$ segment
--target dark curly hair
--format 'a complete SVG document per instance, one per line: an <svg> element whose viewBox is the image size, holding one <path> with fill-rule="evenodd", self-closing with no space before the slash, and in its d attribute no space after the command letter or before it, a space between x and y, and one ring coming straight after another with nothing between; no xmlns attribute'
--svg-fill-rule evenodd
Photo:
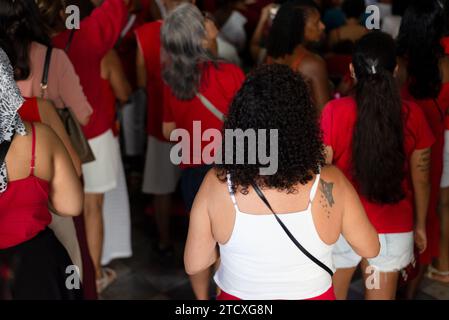
<svg viewBox="0 0 449 320"><path fill-rule="evenodd" d="M393 74L397 64L396 59L396 46L392 37L382 32L373 32L366 35L357 42L353 58L354 69L357 80L355 97L357 104L357 119L354 129L352 147L353 175L360 188L360 192L369 200L376 203L387 204L397 203L405 197L402 183L405 176L405 169L406 157L404 147L404 137L402 103L398 87L394 78Z"/></svg>
<svg viewBox="0 0 449 320"><path fill-rule="evenodd" d="M312 104L307 85L301 76L284 65L274 64L260 67L250 74L231 104L228 116L224 124L224 129L241 130L253 129L257 130L264 129L278 129L278 171L273 175L259 175L259 169L264 167L257 158L256 164L236 164L236 147L234 143L234 164L216 164L218 178L222 181L226 181L226 175L231 174L234 185L234 191L240 190L244 194L248 192L248 187L255 182L262 187L270 188L291 193L296 192L296 187L298 183L305 185L318 173L325 162L322 135L319 125L317 109ZM248 155L248 144L245 140L245 160ZM268 140L266 149L270 151L270 145ZM223 163L225 163L225 156L223 152ZM225 150L225 140L222 148Z"/></svg>
<svg viewBox="0 0 449 320"><path fill-rule="evenodd" d="M444 33L444 11L437 0L428 0L422 1L414 0L409 6L403 16L397 41L399 56L406 58L407 62L407 70L410 82L408 88L411 95L416 99L428 99L437 98L441 89L442 81L439 66L439 61L444 55L444 50L440 43Z"/></svg>

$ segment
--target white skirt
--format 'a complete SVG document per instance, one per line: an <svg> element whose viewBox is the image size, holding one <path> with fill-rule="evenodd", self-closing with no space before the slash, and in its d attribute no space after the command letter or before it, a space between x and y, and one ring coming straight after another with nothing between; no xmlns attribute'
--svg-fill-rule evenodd
<svg viewBox="0 0 449 320"><path fill-rule="evenodd" d="M82 169L84 181L84 189L85 193L102 194L114 189L117 187L118 166L120 154L117 154L117 144L112 132L112 130L109 130L103 134L88 141L96 159L95 161L82 165Z"/></svg>
<svg viewBox="0 0 449 320"><path fill-rule="evenodd" d="M181 171L179 167L171 162L170 153L173 144L171 143L160 141L154 137L148 136L147 148L145 165L142 191L147 194L162 195L166 195L175 192L180 177Z"/></svg>
<svg viewBox="0 0 449 320"><path fill-rule="evenodd" d="M102 259L102 265L108 265L112 260L120 258L127 258L132 256L131 233L131 226L130 207L127 187L125 173L121 156L119 142L117 138L115 138L116 151L119 161L117 179L117 187L114 189L105 193L103 212L104 230L104 237Z"/></svg>

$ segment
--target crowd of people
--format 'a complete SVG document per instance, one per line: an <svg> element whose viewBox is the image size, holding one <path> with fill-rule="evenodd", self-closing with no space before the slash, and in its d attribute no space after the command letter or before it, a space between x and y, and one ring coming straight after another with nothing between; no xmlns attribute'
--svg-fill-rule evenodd
<svg viewBox="0 0 449 320"><path fill-rule="evenodd" d="M367 300L414 299L424 276L448 285L449 281L449 1L439 0L201 0L0 0L0 299L96 299L118 276L108 265L112 260L132 256L130 208L125 166L142 174L141 192L148 196L157 229L157 242L153 249L163 261L174 256L171 220L180 194L189 225L184 254L185 267L196 299L241 300L345 300L355 272L360 267ZM263 136L256 133L255 154L276 149L277 171L264 176L265 159L253 158L250 131L276 130L276 143L262 141ZM210 132L243 132L243 145L215 138ZM81 285L75 289L67 286L68 268L73 266ZM128 142L145 145L140 152L129 152ZM377 29L369 28L371 15L380 20ZM216 297L210 296L212 278L218 287ZM184 138L189 140L188 148L177 149ZM78 28L68 28L72 20L80 19ZM80 10L74 13L65 9L74 5ZM366 10L374 4L379 11Z"/></svg>

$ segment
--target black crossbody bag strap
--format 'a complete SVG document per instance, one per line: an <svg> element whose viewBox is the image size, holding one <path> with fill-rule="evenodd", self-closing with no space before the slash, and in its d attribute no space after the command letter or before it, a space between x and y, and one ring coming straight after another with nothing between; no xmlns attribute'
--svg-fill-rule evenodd
<svg viewBox="0 0 449 320"><path fill-rule="evenodd" d="M261 199L274 215L277 221L288 236L298 249L312 261L324 270L332 277L334 274L332 270L327 266L315 257L301 245L293 235L274 211L265 196L256 183L253 183L252 185L255 191L259 197Z"/></svg>
<svg viewBox="0 0 449 320"><path fill-rule="evenodd" d="M47 49L46 53L45 58L43 73L41 83L41 98L44 98L45 91L47 90L48 84L48 80L50 64L52 52L53 48L49 46Z"/></svg>

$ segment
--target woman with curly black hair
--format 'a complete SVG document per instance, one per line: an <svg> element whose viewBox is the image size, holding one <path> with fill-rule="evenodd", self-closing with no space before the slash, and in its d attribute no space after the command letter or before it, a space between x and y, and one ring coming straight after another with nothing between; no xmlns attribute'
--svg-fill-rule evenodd
<svg viewBox="0 0 449 320"><path fill-rule="evenodd" d="M226 149L226 137L224 144L223 163L208 173L194 202L185 252L185 265L187 273L196 274L214 264L218 257L216 246L220 246L221 264L214 278L221 291L219 300L236 299L335 299L332 284L332 248L342 231L353 247L362 257L375 257L380 249L377 234L368 220L355 190L339 170L331 166L324 167L324 153L318 121L318 113L311 101L306 84L300 75L283 65L268 65L260 68L250 75L234 99L224 126L225 133L238 130L278 130L278 141L257 141L257 148L265 149L266 145L277 142L278 150L276 159L278 171L271 175L261 175L261 171L265 166L259 158L253 165L250 160L240 165L230 160L243 155L235 153L244 150L245 158L250 155L251 141L246 141L243 148ZM308 257L297 248L292 240L299 242L312 256ZM287 228L291 234L291 239L286 233ZM265 196L266 203L261 199Z"/></svg>
<svg viewBox="0 0 449 320"><path fill-rule="evenodd" d="M330 90L330 86L325 61L319 56L313 53L306 48L308 44L320 41L325 28L322 22L318 6L311 0L293 0L282 4L273 21L268 38L267 48L268 62L288 65L295 71L300 72L308 83L312 99L317 108L321 110L325 104L329 101L331 95Z"/></svg>
<svg viewBox="0 0 449 320"><path fill-rule="evenodd" d="M415 1L409 6L404 15L397 40L398 44L399 66L401 83L403 83L403 96L408 99L415 100L423 111L431 127L436 140L432 148L430 176L431 176L431 194L427 220L428 249L420 256L421 268L420 276L424 274L427 266L431 266L433 260L439 257L440 225L438 214L438 206L446 212L449 205L449 170L443 170L443 158L444 140L449 138L444 136L445 129L449 129L449 122L446 114L449 109L449 58L444 55L444 50L441 44L444 32L445 16L441 1L431 0L427 1ZM446 262L442 265L436 264L438 270L429 268L429 277L449 284L449 270ZM408 298L413 298L420 281L421 276L409 285Z"/></svg>
<svg viewBox="0 0 449 320"><path fill-rule="evenodd" d="M327 161L334 164L342 170L357 190L370 220L377 230L382 247L379 256L373 259L364 259L351 250L343 235L335 246L333 256L337 271L334 277L334 282L337 299L346 299L350 281L358 265L361 264L365 279L370 276L369 266L378 272L379 286L375 288L366 288L365 299L395 299L399 271L412 261L414 252L413 248L414 238L417 246L422 253L426 247L426 216L429 200L430 187L429 170L430 148L435 140L422 111L415 103L402 101L395 78L397 70L396 53L394 40L388 34L376 32L367 35L357 42L350 70L356 82L355 96L331 101L325 108L322 115L322 125L327 153Z"/></svg>

